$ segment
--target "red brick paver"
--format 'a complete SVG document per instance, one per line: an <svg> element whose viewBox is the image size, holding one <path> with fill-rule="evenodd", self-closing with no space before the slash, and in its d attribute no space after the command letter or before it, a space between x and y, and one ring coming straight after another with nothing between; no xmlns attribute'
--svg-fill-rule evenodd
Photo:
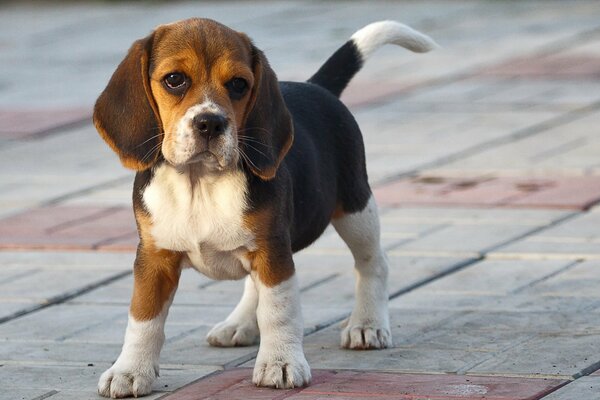
<svg viewBox="0 0 600 400"><path fill-rule="evenodd" d="M505 76L510 77L517 76L531 78L537 78L541 77L546 78L551 77L557 79L596 79L600 78L600 57L596 57L585 55L551 55L553 56L524 58L514 59L485 69L480 72L483 75Z"/></svg>
<svg viewBox="0 0 600 400"><path fill-rule="evenodd" d="M0 249L11 249L15 250L38 249L85 250L105 249L133 251L137 245L137 236L133 213L130 207L101 207L79 206L54 206L35 209L0 220Z"/></svg>
<svg viewBox="0 0 600 400"><path fill-rule="evenodd" d="M514 177L507 177L491 178L487 177L463 178L426 176L408 179L403 179L377 187L374 192L379 204L389 206L421 205L442 206L475 206L508 207L554 208L583 210L600 201L600 177L538 178Z"/></svg>
<svg viewBox="0 0 600 400"><path fill-rule="evenodd" d="M11 139L22 139L42 136L51 130L76 123L82 121L87 121L91 120L91 110L87 108L68 108L66 109L50 109L28 110L0 110L0 138Z"/></svg>
<svg viewBox="0 0 600 400"><path fill-rule="evenodd" d="M251 381L252 369L233 369L207 377L189 385L164 398L170 400L192 400L211 399L215 400L256 399L351 399L418 400L422 399L439 400L481 399L494 400L532 400L540 398L564 385L568 381L556 379L542 379L503 377L491 377L448 375L406 374L358 371L313 370L313 383L308 387L289 390L278 390L255 387Z"/></svg>

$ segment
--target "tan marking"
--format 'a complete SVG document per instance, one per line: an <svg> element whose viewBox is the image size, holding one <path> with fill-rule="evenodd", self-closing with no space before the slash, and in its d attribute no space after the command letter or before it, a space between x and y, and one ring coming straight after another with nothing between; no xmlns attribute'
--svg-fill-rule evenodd
<svg viewBox="0 0 600 400"><path fill-rule="evenodd" d="M208 100L214 103L225 111L227 118L235 122L237 128L242 129L244 115L250 96L246 95L239 100L231 100L225 85L231 78L238 77L245 79L251 88L254 82L251 66L250 50L241 39L238 33L213 21L197 19L192 19L157 28L156 35L159 39L154 49L153 58L155 62L150 83L153 96L156 100L160 117L163 122L165 135L164 139L168 146L178 122L190 107ZM191 85L182 98L167 92L162 83L162 80L169 72L182 72L191 78Z"/></svg>
<svg viewBox="0 0 600 400"><path fill-rule="evenodd" d="M346 215L346 211L345 213L341 204L337 204L332 214L331 219L338 219L343 217Z"/></svg>
<svg viewBox="0 0 600 400"><path fill-rule="evenodd" d="M257 176L264 180L270 180L274 178L278 169L286 154L287 154L293 143L294 135L290 134L284 146L280 152L277 160L275 164L270 168L259 171L254 171Z"/></svg>
<svg viewBox="0 0 600 400"><path fill-rule="evenodd" d="M163 309L165 303L170 299L177 287L181 268L182 253L156 248L150 233L151 225L150 217L142 211L136 210L135 214L140 236L140 242L134 266L134 286L130 309L131 315L138 321L143 321L155 318Z"/></svg>
<svg viewBox="0 0 600 400"><path fill-rule="evenodd" d="M292 258L292 252L291 248L281 248L282 243L274 243L273 238L269 237L273 231L272 226L277 223L273 218L271 209L267 208L248 214L244 218L244 225L255 234L255 244L257 249L246 254L247 259L250 261L251 269L257 272L258 276L262 283L269 287L273 287L287 280L294 274L295 270Z"/></svg>

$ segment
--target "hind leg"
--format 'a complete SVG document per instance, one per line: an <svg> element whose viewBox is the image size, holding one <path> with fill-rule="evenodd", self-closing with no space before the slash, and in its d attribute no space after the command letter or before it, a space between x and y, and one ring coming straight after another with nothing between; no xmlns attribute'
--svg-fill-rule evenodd
<svg viewBox="0 0 600 400"><path fill-rule="evenodd" d="M255 286L250 276L245 279L244 291L241 299L236 307L226 319L213 327L207 335L207 340L212 346L221 347L248 346L254 344L258 341L259 335L259 331L256 312L258 305L258 294Z"/></svg>
<svg viewBox="0 0 600 400"><path fill-rule="evenodd" d="M380 227L376 204L372 195L365 208L361 211L333 219L332 223L338 233L351 250L355 261L356 283L355 290L356 300L354 308L341 334L341 346L350 349L379 349L391 346L392 342L389 319L387 277L388 279L388 266L386 257L380 246Z"/></svg>

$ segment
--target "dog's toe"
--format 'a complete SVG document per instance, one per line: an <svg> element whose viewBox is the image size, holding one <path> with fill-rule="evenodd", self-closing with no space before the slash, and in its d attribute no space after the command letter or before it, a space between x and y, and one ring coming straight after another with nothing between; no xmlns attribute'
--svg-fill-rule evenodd
<svg viewBox="0 0 600 400"><path fill-rule="evenodd" d="M359 350L378 349L388 348L392 346L392 339L390 330L386 327L374 327L358 325L349 325L342 331L341 338L341 345L343 348Z"/></svg>
<svg viewBox="0 0 600 400"><path fill-rule="evenodd" d="M103 373L98 384L98 393L105 397L115 398L140 397L151 393L152 389L152 384L155 378L154 372L148 373L119 371L112 368Z"/></svg>
<svg viewBox="0 0 600 400"><path fill-rule="evenodd" d="M206 337L209 344L216 347L224 347L247 346L253 345L257 342L259 335L258 326L254 323L240 323L232 321L223 321L214 326L208 333Z"/></svg>
<svg viewBox="0 0 600 400"><path fill-rule="evenodd" d="M311 373L310 368L303 354L301 353L293 357L274 357L267 359L259 356L256 363L253 374L253 383L258 386L269 387L281 389L286 389L305 386L309 384L311 380Z"/></svg>

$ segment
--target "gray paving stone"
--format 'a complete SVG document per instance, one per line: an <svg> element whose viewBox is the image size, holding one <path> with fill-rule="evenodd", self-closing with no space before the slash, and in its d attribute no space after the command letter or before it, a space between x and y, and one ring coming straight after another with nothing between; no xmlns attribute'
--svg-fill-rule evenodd
<svg viewBox="0 0 600 400"><path fill-rule="evenodd" d="M596 258L600 257L600 246L600 237L596 228L600 222L600 213L583 213L575 217L504 247L496 250L489 255L493 257L518 257L541 258L556 258L575 259Z"/></svg>
<svg viewBox="0 0 600 400"><path fill-rule="evenodd" d="M593 370L597 369L600 358L600 353L596 345L600 339L600 332L593 333L579 333L549 334L539 335L528 341L498 354L494 354L490 359L469 369L469 373L475 374L484 373L492 373L496 375L508 374L533 375L546 375L570 377L576 377L589 372L590 367Z"/></svg>
<svg viewBox="0 0 600 400"><path fill-rule="evenodd" d="M3 391L15 391L17 395L23 389L31 390L38 389L45 393L54 390L60 392L52 397L60 399L98 399L96 384L105 367L81 365L77 366L65 365L28 365L8 364L0 368L0 378L3 383ZM218 370L218 368L208 366L191 369L161 369L161 376L154 382L153 391L163 393L172 391L194 380ZM158 398L155 393L153 398Z"/></svg>
<svg viewBox="0 0 600 400"><path fill-rule="evenodd" d="M0 252L0 263L2 267L0 271L0 317L7 318L23 312L29 311L62 299L66 296L75 294L104 280L116 277L130 269L131 255L105 253L97 255L90 253L64 252Z"/></svg>
<svg viewBox="0 0 600 400"><path fill-rule="evenodd" d="M491 148L472 156L463 157L442 167L430 170L432 174L456 175L468 170L471 174L520 175L536 175L540 176L557 175L583 175L589 173L589 168L597 164L594 157L600 147L600 139L593 133L600 120L600 113L593 112L565 124L549 128L539 134Z"/></svg>
<svg viewBox="0 0 600 400"><path fill-rule="evenodd" d="M56 392L54 390L38 389L14 388L16 389L6 389L0 392L0 400L29 400Z"/></svg>
<svg viewBox="0 0 600 400"><path fill-rule="evenodd" d="M435 330L460 314L445 311L403 310L391 310L392 331L395 347L378 351L353 351L340 349L339 344L340 327L335 325L305 338L305 352L308 360L313 368L334 368L399 371L410 372L456 372L464 366L486 356L487 352L475 349L468 350L462 349L442 349L426 346L416 348L411 345L404 345L416 336L423 335L426 331Z"/></svg>
<svg viewBox="0 0 600 400"><path fill-rule="evenodd" d="M533 229L529 226L517 224L513 225L458 225L445 227L421 238L392 248L392 254L398 254L415 252L430 253L484 253L499 245L525 234Z"/></svg>
<svg viewBox="0 0 600 400"><path fill-rule="evenodd" d="M569 383L556 391L544 397L543 400L572 400L576 399L595 400L600 400L600 377L596 376L586 376Z"/></svg>

